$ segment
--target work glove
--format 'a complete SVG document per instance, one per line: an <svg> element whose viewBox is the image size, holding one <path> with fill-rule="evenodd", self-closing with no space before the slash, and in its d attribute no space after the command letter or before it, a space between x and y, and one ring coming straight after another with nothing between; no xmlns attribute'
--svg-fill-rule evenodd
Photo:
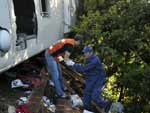
<svg viewBox="0 0 150 113"><path fill-rule="evenodd" d="M70 59L66 61L65 60L65 64L68 66L72 66L76 63L72 60Z"/></svg>
<svg viewBox="0 0 150 113"><path fill-rule="evenodd" d="M61 62L65 59L61 56L60 56L58 57L57 57L59 61L60 62Z"/></svg>

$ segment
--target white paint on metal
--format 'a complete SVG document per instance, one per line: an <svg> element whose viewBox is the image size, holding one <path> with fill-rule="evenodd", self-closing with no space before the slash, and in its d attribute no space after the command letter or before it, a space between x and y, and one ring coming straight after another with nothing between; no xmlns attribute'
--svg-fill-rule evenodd
<svg viewBox="0 0 150 113"><path fill-rule="evenodd" d="M63 2L69 2L69 0L48 0L48 16L45 16L45 17L41 15L41 9L40 0L34 0L35 8L35 12L37 19L38 30L37 31L37 37L33 39L27 40L27 48L19 51L17 50L16 45L17 36L16 32L17 28L15 12L14 5L12 0L0 0L0 12L1 16L0 21L0 26L6 28L10 33L11 43L11 47L9 51L5 54L2 56L0 56L0 73L12 67L37 54L43 51L49 47L55 42L60 39L63 38L64 28L64 18L65 16L68 22L67 23L67 24L71 25L70 17L66 17L66 16L70 16L70 12L68 10L65 14L67 15L64 15L64 7L66 7ZM68 8L70 7L68 6L67 6ZM67 13L68 11L68 15Z"/></svg>

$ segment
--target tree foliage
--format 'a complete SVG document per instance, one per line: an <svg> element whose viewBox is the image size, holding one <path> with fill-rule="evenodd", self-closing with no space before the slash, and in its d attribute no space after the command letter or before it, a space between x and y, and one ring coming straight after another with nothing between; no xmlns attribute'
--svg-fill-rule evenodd
<svg viewBox="0 0 150 113"><path fill-rule="evenodd" d="M150 79L150 5L147 0L82 0L80 7L80 9L82 5L82 12L78 13L79 19L77 25L73 27L73 30L83 35L84 44L86 45L89 44L94 46L96 52L103 60L108 77L109 81L107 87L104 91L107 93L107 97L113 100L118 101L122 101L126 107L127 113L142 113L140 112L146 113L150 112Z"/></svg>

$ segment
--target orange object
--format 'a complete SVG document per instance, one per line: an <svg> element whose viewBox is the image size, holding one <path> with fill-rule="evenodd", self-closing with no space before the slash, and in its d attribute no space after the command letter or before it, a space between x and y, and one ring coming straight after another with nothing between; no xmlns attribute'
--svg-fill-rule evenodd
<svg viewBox="0 0 150 113"><path fill-rule="evenodd" d="M65 44L69 44L74 46L75 44L75 40L73 39L64 39L60 40L51 46L50 46L48 50L50 54L52 54L62 48ZM53 58L57 61L59 61L58 58L60 56L64 56L64 53L60 53L55 57Z"/></svg>

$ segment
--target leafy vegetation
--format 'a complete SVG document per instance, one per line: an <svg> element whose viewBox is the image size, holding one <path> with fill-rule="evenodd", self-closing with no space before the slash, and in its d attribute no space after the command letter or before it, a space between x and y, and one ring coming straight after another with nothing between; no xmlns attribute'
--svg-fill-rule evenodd
<svg viewBox="0 0 150 113"><path fill-rule="evenodd" d="M150 95L149 97L150 91L150 4L148 0L81 0L78 10L81 12L77 12L78 16L78 21L76 26L73 26L73 31L77 32L83 36L84 43L85 45L90 44L95 48L95 51L103 60L108 77L108 83L104 93L110 99L116 101L120 101L124 104L126 109L126 113L150 113Z"/></svg>

